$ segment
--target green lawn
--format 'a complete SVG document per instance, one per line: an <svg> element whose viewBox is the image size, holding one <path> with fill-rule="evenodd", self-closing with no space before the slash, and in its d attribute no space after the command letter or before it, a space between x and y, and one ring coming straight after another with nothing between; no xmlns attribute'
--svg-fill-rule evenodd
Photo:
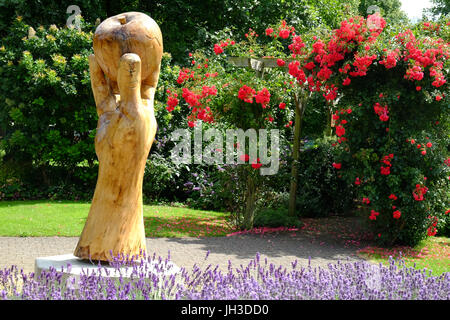
<svg viewBox="0 0 450 320"><path fill-rule="evenodd" d="M384 264L388 264L389 256L396 258L400 256L400 252L405 261L406 266L411 267L415 266L416 269L421 269L425 268L432 271L432 275L436 276L450 271L450 238L442 237L430 237L420 242L416 247L397 247L388 249L376 247L368 247L359 251L359 253L362 257L374 262L381 262Z"/></svg>
<svg viewBox="0 0 450 320"><path fill-rule="evenodd" d="M0 236L80 236L88 214L90 203L83 203L71 201L5 201L0 203ZM172 237L195 236L222 236L233 231L226 222L226 213L198 210L180 207L162 206L154 206L144 205L144 222L147 237Z"/></svg>

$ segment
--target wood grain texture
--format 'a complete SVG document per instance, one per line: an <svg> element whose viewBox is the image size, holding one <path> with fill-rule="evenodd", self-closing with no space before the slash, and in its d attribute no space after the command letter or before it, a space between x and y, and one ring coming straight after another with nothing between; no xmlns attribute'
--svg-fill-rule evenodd
<svg viewBox="0 0 450 320"><path fill-rule="evenodd" d="M94 35L94 55L89 56L89 62L92 88L99 116L95 141L95 148L99 163L98 180L87 220L74 253L75 256L85 259L107 261L120 254L134 256L141 254L146 251L142 201L142 184L146 161L156 133L157 125L153 110L155 89L158 81L162 54L162 37L158 25L149 17L141 13L132 12L122 14L109 18L99 25Z"/></svg>

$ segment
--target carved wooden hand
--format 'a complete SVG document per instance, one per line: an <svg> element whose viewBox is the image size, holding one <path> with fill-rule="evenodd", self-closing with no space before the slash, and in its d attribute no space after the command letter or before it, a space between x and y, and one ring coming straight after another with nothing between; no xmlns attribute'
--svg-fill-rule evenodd
<svg viewBox="0 0 450 320"><path fill-rule="evenodd" d="M145 14L137 12L127 12L107 19L98 26L94 36L94 55L89 56L89 65L92 88L99 118L95 140L95 148L99 163L99 170L97 183L89 214L75 251L74 255L84 259L107 261L118 255L138 256L146 251L142 201L142 184L146 161L155 136L157 126L153 108L154 96L159 76L163 48L161 31L155 21Z"/></svg>
<svg viewBox="0 0 450 320"><path fill-rule="evenodd" d="M146 250L143 220L142 199L142 182L147 157L155 136L157 126L153 108L154 87L150 89L146 99L141 99L141 60L137 54L127 53L120 58L117 81L120 97L116 98L112 92L111 87L98 64L94 55L89 56L91 80L99 118L95 143L95 147L99 162L99 171L97 184L88 218L77 246L74 255L84 259L100 260L104 261L111 260L111 250L114 257L120 254L138 255Z"/></svg>

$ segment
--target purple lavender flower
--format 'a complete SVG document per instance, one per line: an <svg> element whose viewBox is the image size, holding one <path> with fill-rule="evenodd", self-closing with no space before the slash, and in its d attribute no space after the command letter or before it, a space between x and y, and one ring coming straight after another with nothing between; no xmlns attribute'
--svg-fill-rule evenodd
<svg viewBox="0 0 450 320"><path fill-rule="evenodd" d="M228 299L271 299L284 300L295 299L332 300L336 299L357 300L450 300L450 272L434 277L429 269L418 270L405 266L404 261L391 259L388 266L370 264L364 261L329 264L327 268L313 268L309 262L307 267L297 268L297 261L292 262L290 271L284 266L277 266L272 263L261 264L259 252L247 266L242 265L234 271L230 260L228 264L228 272L224 275L217 265L214 269L211 264L203 269L196 265L189 271L183 268L176 273L171 273L170 252L167 259L143 255L145 260L139 260L134 257L124 256L115 257L110 263L121 276L115 278L107 276L101 272L105 267L99 265L97 271L90 274L83 272L78 280L72 278L64 279L63 270L59 271L53 268L43 271L40 275L26 274L15 266L0 270L0 300L14 299L33 300L91 300L166 299ZM124 266L132 269L128 277L124 273ZM210 251L208 251L204 260L208 258Z"/></svg>

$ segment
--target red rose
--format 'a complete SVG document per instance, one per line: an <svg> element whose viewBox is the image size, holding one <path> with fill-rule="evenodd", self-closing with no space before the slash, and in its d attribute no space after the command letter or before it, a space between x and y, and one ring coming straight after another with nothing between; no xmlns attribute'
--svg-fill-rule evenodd
<svg viewBox="0 0 450 320"><path fill-rule="evenodd" d="M339 170L340 168L341 170L341 165L342 167L341 163L333 163L332 165L334 168Z"/></svg>
<svg viewBox="0 0 450 320"><path fill-rule="evenodd" d="M252 162L252 168L256 169L255 170L259 169L262 165L260 162L260 160L258 157L257 160Z"/></svg>
<svg viewBox="0 0 450 320"><path fill-rule="evenodd" d="M417 184L415 190L413 190L413 196L416 201L423 201L424 199L424 195L428 190L428 188L419 184Z"/></svg>
<svg viewBox="0 0 450 320"><path fill-rule="evenodd" d="M371 212L371 213L369 217L370 220L376 220L376 218L379 214L379 212L377 212L372 209Z"/></svg>
<svg viewBox="0 0 450 320"><path fill-rule="evenodd" d="M338 125L336 128L336 134L340 137L344 135L345 133L345 129L342 125Z"/></svg>
<svg viewBox="0 0 450 320"><path fill-rule="evenodd" d="M174 109L176 105L178 105L179 100L175 97L173 96L171 96L168 98L167 105L166 109L170 112L172 112Z"/></svg>
<svg viewBox="0 0 450 320"><path fill-rule="evenodd" d="M267 88L263 88L262 90L258 91L255 97L256 104L257 103L261 103L262 107L265 108L266 106L270 101L270 96L271 96Z"/></svg>
<svg viewBox="0 0 450 320"><path fill-rule="evenodd" d="M246 162L250 161L249 160L249 155L245 154L243 154L240 156L240 160Z"/></svg>
<svg viewBox="0 0 450 320"><path fill-rule="evenodd" d="M242 87L241 87L238 93L238 98L248 103L253 103L253 98L256 92L255 90L245 85Z"/></svg>
<svg viewBox="0 0 450 320"><path fill-rule="evenodd" d="M391 194L389 197L389 199L396 200L397 200L397 198L395 194Z"/></svg>
<svg viewBox="0 0 450 320"><path fill-rule="evenodd" d="M214 47L214 51L216 55L218 55L224 52L223 48L218 44L215 44Z"/></svg>
<svg viewBox="0 0 450 320"><path fill-rule="evenodd" d="M434 227L429 227L427 230L427 234L428 236L432 236L436 235L437 231L438 230Z"/></svg>
<svg viewBox="0 0 450 320"><path fill-rule="evenodd" d="M304 68L305 68L310 71L315 68L315 66L314 62L310 62L306 64L305 64Z"/></svg>
<svg viewBox="0 0 450 320"><path fill-rule="evenodd" d="M281 31L280 29L279 35L282 39L286 39L288 38L290 34L290 30L288 29L282 29Z"/></svg>
<svg viewBox="0 0 450 320"><path fill-rule="evenodd" d="M385 167L381 166L380 171L381 174L384 175L389 175L390 173L390 169L389 165L388 167Z"/></svg>

